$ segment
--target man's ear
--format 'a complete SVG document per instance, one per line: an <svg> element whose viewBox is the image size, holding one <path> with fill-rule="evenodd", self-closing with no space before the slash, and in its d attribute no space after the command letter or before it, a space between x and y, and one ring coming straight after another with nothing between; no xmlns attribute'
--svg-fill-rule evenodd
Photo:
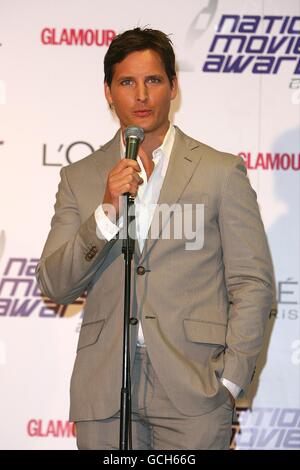
<svg viewBox="0 0 300 470"><path fill-rule="evenodd" d="M107 82L104 82L104 91L106 99L110 107L112 106L113 102L111 95L111 93L109 85L108 86Z"/></svg>
<svg viewBox="0 0 300 470"><path fill-rule="evenodd" d="M171 100L174 100L176 98L178 91L178 83L177 76L174 76L172 80L171 96Z"/></svg>

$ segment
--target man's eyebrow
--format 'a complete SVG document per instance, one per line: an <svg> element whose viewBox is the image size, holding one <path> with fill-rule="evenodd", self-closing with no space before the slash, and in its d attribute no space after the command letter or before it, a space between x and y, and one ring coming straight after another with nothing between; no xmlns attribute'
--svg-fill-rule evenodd
<svg viewBox="0 0 300 470"><path fill-rule="evenodd" d="M118 81L127 80L131 80L135 78L132 76L123 75L117 78Z"/></svg>
<svg viewBox="0 0 300 470"><path fill-rule="evenodd" d="M123 75L119 77L118 76L117 81L130 80L135 80L135 77L131 75ZM154 73L145 76L145 79L154 78L158 78L162 79L163 77L163 75L158 73Z"/></svg>
<svg viewBox="0 0 300 470"><path fill-rule="evenodd" d="M147 75L146 78L163 78L163 75L158 73L154 73L154 74Z"/></svg>

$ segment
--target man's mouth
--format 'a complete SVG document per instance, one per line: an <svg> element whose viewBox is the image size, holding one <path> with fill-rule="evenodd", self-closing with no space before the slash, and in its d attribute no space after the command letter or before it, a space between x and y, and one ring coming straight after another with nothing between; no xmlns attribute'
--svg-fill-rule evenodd
<svg viewBox="0 0 300 470"><path fill-rule="evenodd" d="M148 117L152 112L152 110L148 109L144 109L142 110L137 110L133 112L134 115L138 117Z"/></svg>

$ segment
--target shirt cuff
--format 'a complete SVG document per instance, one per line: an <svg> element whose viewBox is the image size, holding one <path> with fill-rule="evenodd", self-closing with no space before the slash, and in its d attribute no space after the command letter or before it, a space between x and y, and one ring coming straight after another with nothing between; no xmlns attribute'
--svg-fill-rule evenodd
<svg viewBox="0 0 300 470"><path fill-rule="evenodd" d="M101 239L105 239L108 241L112 240L118 233L120 229L119 226L115 225L104 212L103 209L102 205L99 205L97 209L95 211L95 217L97 226L96 229L96 233L97 237Z"/></svg>
<svg viewBox="0 0 300 470"><path fill-rule="evenodd" d="M239 386L227 379L222 377L221 380L222 384L228 389L235 399L237 398L240 393L242 389Z"/></svg>

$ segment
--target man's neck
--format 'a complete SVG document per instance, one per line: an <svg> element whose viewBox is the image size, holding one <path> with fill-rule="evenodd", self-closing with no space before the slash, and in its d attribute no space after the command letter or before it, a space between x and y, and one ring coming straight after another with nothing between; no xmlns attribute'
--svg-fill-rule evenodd
<svg viewBox="0 0 300 470"><path fill-rule="evenodd" d="M145 132L145 137L139 148L139 155L142 161L146 159L152 160L153 156L153 151L160 147L161 146L168 131L170 125L169 121L164 129L160 129L159 132L151 132L149 133Z"/></svg>
<svg viewBox="0 0 300 470"><path fill-rule="evenodd" d="M145 133L145 137L144 140L140 146L139 151L139 156L142 162L147 175L147 179L148 181L154 169L153 155L153 151L160 147L163 142L170 125L169 122L165 129L156 134L152 133L148 133L150 134Z"/></svg>

